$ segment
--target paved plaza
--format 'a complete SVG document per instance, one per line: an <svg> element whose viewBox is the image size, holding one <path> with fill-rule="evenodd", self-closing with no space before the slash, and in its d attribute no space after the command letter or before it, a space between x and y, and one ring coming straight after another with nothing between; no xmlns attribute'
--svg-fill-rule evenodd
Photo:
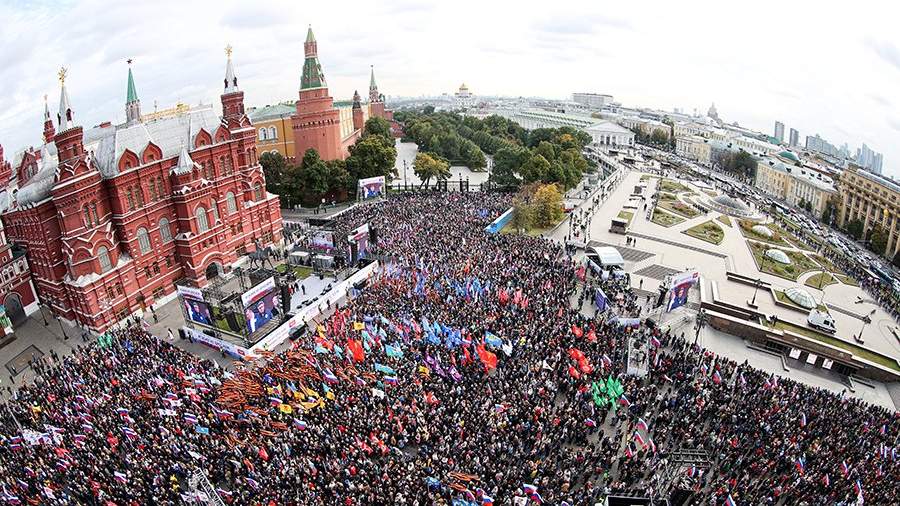
<svg viewBox="0 0 900 506"><path fill-rule="evenodd" d="M657 190L660 178L652 177L645 180L646 210L642 204L634 213L628 235L636 239L636 245L626 246L626 236L609 232L610 221L624 208L636 186L642 183L640 170L631 170L596 210L590 222L589 239L593 244L614 246L623 254L633 287L654 292L668 273L692 269L700 270L706 289L716 282L720 299L744 308L754 296L754 286L729 280L726 273L730 272L760 279L779 290L800 285L818 301L822 299L835 320L836 337L849 341L865 327L862 334L866 347L895 358L900 357L900 344L892 331L897 323L859 287L838 283L826 286L822 290L802 284L813 272L802 274L796 282L758 271L746 239L739 230L737 220L732 217L730 226L717 221L725 233L722 242L716 245L685 234L686 230L719 217L721 213L711 210L668 227L654 223L647 218L650 198ZM738 361L750 360L761 368L839 392L846 388L845 377L821 369L791 368L791 372L783 371L780 359L752 349L741 339L705 328L701 334L704 347ZM761 289L755 298L759 311L766 314L777 314L779 319L806 327L806 313L779 307L770 293ZM874 403L893 407L894 403L885 385L868 386L857 383L854 392L847 393L862 397ZM672 179L678 180L697 195L705 195L700 188L673 174ZM551 234L552 239L563 241L569 226L561 226ZM860 316L873 312L871 324L865 325ZM801 251L793 244L779 249L789 251ZM646 254L635 256L634 249ZM694 196L699 202L704 198ZM687 332L694 332L692 326Z"/></svg>

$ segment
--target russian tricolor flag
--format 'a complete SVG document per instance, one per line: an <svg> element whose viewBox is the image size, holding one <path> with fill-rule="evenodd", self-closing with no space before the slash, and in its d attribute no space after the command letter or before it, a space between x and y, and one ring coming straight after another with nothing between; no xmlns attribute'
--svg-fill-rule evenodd
<svg viewBox="0 0 900 506"><path fill-rule="evenodd" d="M797 462L796 460L795 464L800 475L803 475L805 471L805 462L803 458L802 457L798 457Z"/></svg>
<svg viewBox="0 0 900 506"><path fill-rule="evenodd" d="M863 497L863 488L860 481L856 480L854 484L854 489L859 497Z"/></svg>
<svg viewBox="0 0 900 506"><path fill-rule="evenodd" d="M713 374L712 379L712 381L716 384L720 384L722 380L722 379L717 369Z"/></svg>
<svg viewBox="0 0 900 506"><path fill-rule="evenodd" d="M323 371L323 377L326 382L333 383L338 383L338 378L334 375L330 369L327 369Z"/></svg>
<svg viewBox="0 0 900 506"><path fill-rule="evenodd" d="M622 395L619 400L619 403L624 406L626 407L630 407L631 403L630 402L625 395Z"/></svg>
<svg viewBox="0 0 900 506"><path fill-rule="evenodd" d="M727 506L736 506L736 502L735 502L730 494L729 494L726 499L725 504Z"/></svg>
<svg viewBox="0 0 900 506"><path fill-rule="evenodd" d="M807 423L806 417L805 413L801 413L800 422L800 426L804 428Z"/></svg>
<svg viewBox="0 0 900 506"><path fill-rule="evenodd" d="M638 418L637 428L646 432L648 432L648 425L642 418Z"/></svg>
<svg viewBox="0 0 900 506"><path fill-rule="evenodd" d="M186 422L192 424L196 424L198 421L197 416L191 413L185 413L183 417Z"/></svg>
<svg viewBox="0 0 900 506"><path fill-rule="evenodd" d="M830 479L828 474L826 473L823 477L822 482L825 487L828 487L830 484Z"/></svg>
<svg viewBox="0 0 900 506"><path fill-rule="evenodd" d="M391 385L396 385L398 382L398 378L395 376L384 376L383 378L386 384Z"/></svg>
<svg viewBox="0 0 900 506"><path fill-rule="evenodd" d="M278 406L282 404L283 404L283 402L281 398L275 396L271 396L269 397L270 405L274 406Z"/></svg>
<svg viewBox="0 0 900 506"><path fill-rule="evenodd" d="M525 494L530 496L531 495L535 494L537 491L537 487L534 485L526 483L523 483L521 488Z"/></svg>
<svg viewBox="0 0 900 506"><path fill-rule="evenodd" d="M127 482L127 478L126 474L119 472L114 472L114 479L118 482L122 484L126 483Z"/></svg>
<svg viewBox="0 0 900 506"><path fill-rule="evenodd" d="M643 438L640 434L639 432L635 431L633 435L636 442L642 446L642 447L646 446L645 440Z"/></svg>
<svg viewBox="0 0 900 506"><path fill-rule="evenodd" d="M593 419L589 418L585 420L585 425L588 427L592 427L590 428L596 427L596 423Z"/></svg>
<svg viewBox="0 0 900 506"><path fill-rule="evenodd" d="M845 478L849 477L850 471L849 467L846 462L847 461L842 461L841 468L842 473L843 473Z"/></svg>
<svg viewBox="0 0 900 506"><path fill-rule="evenodd" d="M651 336L650 340L650 344L654 347L659 348L661 345L660 341L654 336Z"/></svg>
<svg viewBox="0 0 900 506"><path fill-rule="evenodd" d="M294 418L293 422L294 426L298 429L301 430L305 430L307 427L307 423L303 420Z"/></svg>
<svg viewBox="0 0 900 506"><path fill-rule="evenodd" d="M485 506L493 506L493 499L489 496L485 494L484 494L482 498L482 505Z"/></svg>

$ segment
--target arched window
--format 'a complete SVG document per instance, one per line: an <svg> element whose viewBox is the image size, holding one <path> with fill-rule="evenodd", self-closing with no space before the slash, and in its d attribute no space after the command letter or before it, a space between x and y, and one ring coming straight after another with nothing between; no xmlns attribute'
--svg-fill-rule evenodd
<svg viewBox="0 0 900 506"><path fill-rule="evenodd" d="M159 220L159 227L161 240L164 244L172 241L172 235L170 226L169 222L167 218L164 217Z"/></svg>
<svg viewBox="0 0 900 506"><path fill-rule="evenodd" d="M213 223L215 224L219 222L219 214L217 204L214 203L211 209L213 216Z"/></svg>
<svg viewBox="0 0 900 506"><path fill-rule="evenodd" d="M93 223L92 218L90 213L90 209L89 205L85 205L83 210L84 212L84 222L85 226L89 228L93 226Z"/></svg>
<svg viewBox="0 0 900 506"><path fill-rule="evenodd" d="M140 185L134 186L134 190L136 194L136 201L138 205L138 207L143 207L145 203L142 188Z"/></svg>
<svg viewBox="0 0 900 506"><path fill-rule="evenodd" d="M209 226L207 214L207 210L203 206L199 206L195 211L195 215L197 220L199 233L208 232Z"/></svg>
<svg viewBox="0 0 900 506"><path fill-rule="evenodd" d="M101 246L98 250L97 254L100 266L101 271L99 272L104 273L110 270L112 266L108 250L105 246Z"/></svg>
<svg viewBox="0 0 900 506"><path fill-rule="evenodd" d="M236 201L235 196L231 191L226 194L226 199L227 213L231 214L237 211L237 205Z"/></svg>
<svg viewBox="0 0 900 506"><path fill-rule="evenodd" d="M127 208L129 211L133 210L135 206L134 195L131 187L126 190Z"/></svg>
<svg viewBox="0 0 900 506"><path fill-rule="evenodd" d="M93 215L94 223L95 223L99 224L99 220L97 212L97 208L96 203L92 203L91 206L91 211Z"/></svg>
<svg viewBox="0 0 900 506"><path fill-rule="evenodd" d="M139 228L136 233L138 240L139 245L141 252L145 254L150 252L151 246L149 235L145 228Z"/></svg>
<svg viewBox="0 0 900 506"><path fill-rule="evenodd" d="M153 178L152 180L151 178L149 185L148 184L150 199L152 201L156 200L156 191Z"/></svg>
<svg viewBox="0 0 900 506"><path fill-rule="evenodd" d="M164 194L165 194L163 180L161 176L156 177L156 190L159 197L159 198L163 198Z"/></svg>
<svg viewBox="0 0 900 506"><path fill-rule="evenodd" d="M255 201L261 201L263 198L263 192L261 184L257 181L254 185L254 197Z"/></svg>
<svg viewBox="0 0 900 506"><path fill-rule="evenodd" d="M266 128L260 128L258 131L258 140L263 141L267 139L267 132L268 132Z"/></svg>
<svg viewBox="0 0 900 506"><path fill-rule="evenodd" d="M277 133L276 128L273 126L269 128L269 132L268 137L271 140L277 139Z"/></svg>

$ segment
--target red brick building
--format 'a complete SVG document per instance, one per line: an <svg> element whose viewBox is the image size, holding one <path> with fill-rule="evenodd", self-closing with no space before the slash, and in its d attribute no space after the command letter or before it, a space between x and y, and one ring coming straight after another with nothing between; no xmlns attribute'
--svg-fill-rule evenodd
<svg viewBox="0 0 900 506"><path fill-rule="evenodd" d="M38 301L31 280L30 271L24 249L14 248L6 238L2 224L0 224L0 304L3 308L0 312L0 341L4 338L12 329L22 322L27 315L39 310ZM11 196L7 188L12 175L12 165L4 159L4 151L0 145L0 208L8 207Z"/></svg>
<svg viewBox="0 0 900 506"><path fill-rule="evenodd" d="M263 173L257 159L255 130L244 112L243 94L238 87L229 50L220 118L210 106L176 108L171 114L142 115L131 68L128 74L124 124L105 123L86 131L76 123L65 83L65 70L60 72L61 90L57 132L45 106L44 145L38 150L30 149L16 159L14 179L9 185L10 202L1 217L10 240L26 250L40 299L59 316L94 331L102 331L117 320L157 302L175 292L174 282L181 279L202 287L210 277L228 272L244 253L255 250L254 239L266 244L281 242L282 223L277 196L266 193Z"/></svg>
<svg viewBox="0 0 900 506"><path fill-rule="evenodd" d="M294 141L294 151L297 162L301 161L304 153L310 148L315 149L323 160L345 159L348 155L349 149L361 135L363 116L358 94L354 95L352 117L346 119L352 122L353 129L342 129L341 111L334 105L334 101L329 93L322 67L318 59L317 44L310 26L304 45L305 60L302 71L299 99L296 103L296 112L291 118ZM379 94L372 69L369 91L368 117L381 117L393 122L393 113L385 110L383 95ZM342 130L348 133L343 135Z"/></svg>

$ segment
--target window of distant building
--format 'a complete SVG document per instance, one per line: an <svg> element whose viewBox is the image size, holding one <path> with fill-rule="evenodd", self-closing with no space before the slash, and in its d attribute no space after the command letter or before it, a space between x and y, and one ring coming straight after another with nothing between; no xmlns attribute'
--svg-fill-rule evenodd
<svg viewBox="0 0 900 506"><path fill-rule="evenodd" d="M100 265L101 273L104 273L110 270L112 267L111 261L108 250L105 246L101 246L98 250L98 257Z"/></svg>
<svg viewBox="0 0 900 506"><path fill-rule="evenodd" d="M159 227L161 240L164 243L170 242L172 239L172 235L170 225L168 219L164 217L160 219L159 223Z"/></svg>
<svg viewBox="0 0 900 506"><path fill-rule="evenodd" d="M272 127L269 127L268 139L272 140L277 139L277 133L276 129L273 125Z"/></svg>
<svg viewBox="0 0 900 506"><path fill-rule="evenodd" d="M260 128L258 131L258 140L262 141L267 140L268 136L268 130L265 128Z"/></svg>
<svg viewBox="0 0 900 506"><path fill-rule="evenodd" d="M141 253L149 253L151 249L151 245L149 235L145 228L139 228L137 231L137 236Z"/></svg>
<svg viewBox="0 0 900 506"><path fill-rule="evenodd" d="M195 214L198 224L198 229L200 233L205 232L209 230L209 226L208 222L207 211L203 206L200 206L196 209Z"/></svg>
<svg viewBox="0 0 900 506"><path fill-rule="evenodd" d="M229 214L233 213L237 211L237 206L235 196L231 191L226 194L226 202L227 210Z"/></svg>

